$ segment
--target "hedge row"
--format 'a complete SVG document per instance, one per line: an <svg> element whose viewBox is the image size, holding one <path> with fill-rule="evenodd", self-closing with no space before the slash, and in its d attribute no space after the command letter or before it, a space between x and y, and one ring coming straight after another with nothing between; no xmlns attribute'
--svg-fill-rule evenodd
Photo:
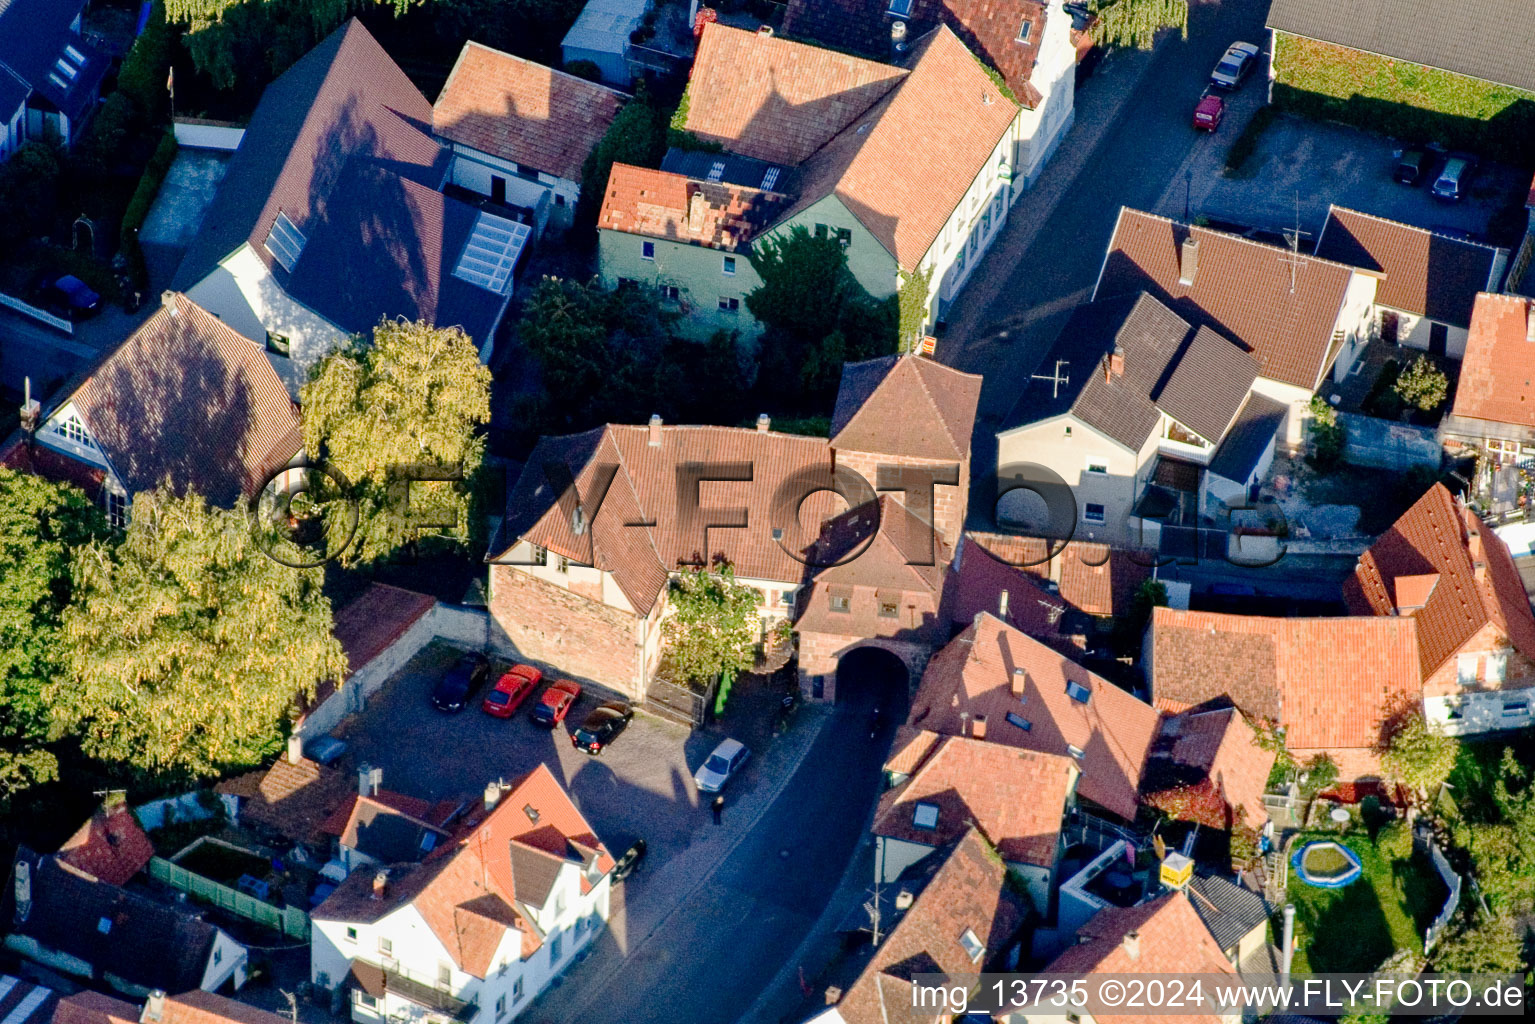
<svg viewBox="0 0 1535 1024"><path fill-rule="evenodd" d="M139 180L122 218L120 233L120 248L129 261L130 274L136 287L142 288L147 281L147 270L138 236L156 197L177 155L178 147L173 130L167 129L163 135Z"/></svg>

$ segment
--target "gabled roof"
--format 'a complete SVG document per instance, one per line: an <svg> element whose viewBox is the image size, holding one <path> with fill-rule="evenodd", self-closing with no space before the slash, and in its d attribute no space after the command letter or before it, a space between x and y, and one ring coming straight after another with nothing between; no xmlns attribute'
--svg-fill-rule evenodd
<svg viewBox="0 0 1535 1024"><path fill-rule="evenodd" d="M1259 745L1254 731L1241 712L1226 702L1217 702L1163 718L1160 735L1153 746L1143 790L1153 804L1156 793L1186 787L1206 791L1217 807L1217 820L1195 819L1211 827L1224 830L1236 823L1238 816L1248 828L1258 828L1269 817L1262 798L1277 753Z"/></svg>
<svg viewBox="0 0 1535 1024"><path fill-rule="evenodd" d="M1137 452L1159 423L1162 412L1217 444L1241 407L1259 370L1255 361L1241 348L1204 326L1196 329L1151 295L1141 292L1078 306L1040 366L1051 371L1049 380L1036 375L1027 382L1005 424L1011 430L1068 413L1129 449ZM1114 370L1114 353L1122 357L1123 372ZM1057 384L1056 369L1064 381Z"/></svg>
<svg viewBox="0 0 1535 1024"><path fill-rule="evenodd" d="M1495 290L1507 254L1494 247L1457 238L1333 205L1314 251L1318 257L1384 275L1377 289L1376 304L1454 326L1469 327L1477 292Z"/></svg>
<svg viewBox="0 0 1535 1024"><path fill-rule="evenodd" d="M17 864L26 863L30 869L31 905L24 918L16 902L14 884L8 884L0 902L0 921L13 933L31 938L45 948L60 951L83 960L99 972L115 975L127 984L169 991L186 991L201 986L219 930L187 910L162 903L96 879L52 857L42 857L22 846L13 861L12 878Z"/></svg>
<svg viewBox="0 0 1535 1024"><path fill-rule="evenodd" d="M944 584L943 605L945 621L959 628L973 621L980 612L987 612L1035 639L1069 650L1069 636L1080 623L1067 614L1073 607L1063 594L1053 593L1045 588L1045 577L1034 568L1021 568L992 553L969 532L963 537L961 556L951 561Z"/></svg>
<svg viewBox="0 0 1535 1024"><path fill-rule="evenodd" d="M1422 677L1427 679L1486 625L1493 624L1526 656L1535 657L1535 617L1506 544L1473 512L1459 503L1442 484L1435 484L1361 556L1353 575L1344 581L1344 598L1353 614L1371 616L1405 615L1415 625ZM1438 575L1431 588L1420 577ZM1477 562L1484 567L1478 579ZM1411 609L1422 599L1422 608Z"/></svg>
<svg viewBox="0 0 1535 1024"><path fill-rule="evenodd" d="M1206 228L1187 225L1123 207L1101 271L1093 300L1147 291L1190 324L1206 326L1249 349L1263 377L1313 390L1338 354L1331 336L1354 271L1349 267ZM1182 243L1191 236L1198 242L1197 271L1191 284L1180 284Z"/></svg>
<svg viewBox="0 0 1535 1024"><path fill-rule="evenodd" d="M379 790L370 796L351 794L320 826L320 832L336 836L343 847L355 850L380 863L389 864L420 860L449 834L442 827L442 813L451 811L453 807L435 808L428 801L395 792Z"/></svg>
<svg viewBox="0 0 1535 1024"><path fill-rule="evenodd" d="M365 666L385 650L408 629L434 608L436 601L433 596L373 581L355 599L336 609L332 631L346 655L350 673L354 673Z"/></svg>
<svg viewBox="0 0 1535 1024"><path fill-rule="evenodd" d="M139 1024L141 1013L139 1007L119 999L89 990L85 990L60 999L55 1008L51 1024Z"/></svg>
<svg viewBox="0 0 1535 1024"><path fill-rule="evenodd" d="M906 626L930 625L940 603L950 549L931 526L890 495L886 493L875 501L851 509L827 523L810 554L816 591L859 586L877 590L877 597L899 598L919 620ZM844 635L874 636L885 632L890 620L879 621L877 601L851 601L847 612L832 613L824 600L808 600L796 625L797 629Z"/></svg>
<svg viewBox="0 0 1535 1024"><path fill-rule="evenodd" d="M966 542L984 549L991 557L1039 578L1055 581L1057 594L1071 607L1091 616L1113 616L1126 614L1140 585L1152 576L1151 569L1156 563L1155 552L1124 548L1112 548L1104 544L1075 540L1062 547L1059 541L1017 535L967 531Z"/></svg>
<svg viewBox="0 0 1535 1024"><path fill-rule="evenodd" d="M1270 28L1358 50L1535 92L1535 32L1525 0L1479 0L1447 4L1441 0L1359 0L1346 6L1323 0L1273 0L1266 23Z"/></svg>
<svg viewBox="0 0 1535 1024"><path fill-rule="evenodd" d="M215 788L217 793L238 796L241 800L239 815L241 820L266 827L296 843L306 843L315 839L323 823L355 794L355 786L350 776L302 757L292 762L285 756L278 759L269 769L252 771L219 783Z"/></svg>
<svg viewBox="0 0 1535 1024"><path fill-rule="evenodd" d="M59 859L109 884L123 885L145 867L155 854L155 849L131 810L124 804L118 804L111 808L98 810L58 850Z"/></svg>
<svg viewBox="0 0 1535 1024"><path fill-rule="evenodd" d="M960 736L938 737L930 752L905 782L881 795L872 830L878 836L939 847L959 838L972 823L990 840L1005 861L1050 868L1054 865L1062 822L1079 769L1070 756L1036 752ZM938 808L934 827L917 826L914 814L919 803Z"/></svg>
<svg viewBox="0 0 1535 1024"><path fill-rule="evenodd" d="M83 12L83 0L0 0L0 102L0 121L7 121L18 105L34 91L72 118L84 116L96 99L97 89L108 67L108 60L71 28L72 21Z"/></svg>
<svg viewBox="0 0 1535 1024"><path fill-rule="evenodd" d="M913 700L910 724L945 735L972 735L974 718L984 716L986 741L1051 754L1068 754L1072 747L1082 752L1078 794L1129 820L1135 817L1139 787L1149 749L1158 729L1158 713L1139 699L987 613L982 615L931 659ZM1027 730L1007 720L1010 712L1030 722ZM1068 694L1068 685L1088 697L1085 703Z"/></svg>
<svg viewBox="0 0 1535 1024"><path fill-rule="evenodd" d="M918 355L890 356L845 364L829 431L833 448L928 459L962 461L969 458L971 436L982 383L981 375L964 373Z"/></svg>
<svg viewBox="0 0 1535 1024"><path fill-rule="evenodd" d="M1047 4L1032 0L912 0L906 18L911 39L923 35L941 23L951 29L968 48L997 69L1023 105L1033 110L1042 96L1030 80L1044 35L1047 16ZM891 52L891 0L789 0L784 17L784 32L880 57ZM1031 22L1027 39L1020 40L1024 20Z"/></svg>
<svg viewBox="0 0 1535 1024"><path fill-rule="evenodd" d="M239 1001L214 993L195 989L178 995L167 995L164 999L160 1017L152 1024L279 1024L290 1019L244 1002Z"/></svg>
<svg viewBox="0 0 1535 1024"><path fill-rule="evenodd" d="M1528 340L1531 316L1535 316L1535 303L1516 295L1478 294L1476 299L1453 408L1453 415L1535 429L1535 344Z"/></svg>
<svg viewBox="0 0 1535 1024"><path fill-rule="evenodd" d="M903 69L773 36L770 32L753 33L712 22L705 26L692 67L685 128L703 139L719 143L732 152L777 164L796 165L806 160L873 105L908 74Z"/></svg>
<svg viewBox="0 0 1535 1024"><path fill-rule="evenodd" d="M1151 622L1152 663L1150 681L1154 702L1164 710L1178 711L1224 696L1249 715L1285 726L1287 744L1293 749L1340 748L1375 748L1392 713L1421 694L1417 635L1413 619L1352 616L1328 618L1279 618L1188 611L1155 607Z"/></svg>
<svg viewBox="0 0 1535 1024"><path fill-rule="evenodd" d="M184 296L170 294L165 305L83 377L76 387L62 389L45 413L44 422L66 404L74 404L95 444L131 495L154 488L168 478L174 489L193 489L216 505L227 506L253 493L302 448L299 416L282 382L261 349Z"/></svg>
<svg viewBox="0 0 1535 1024"><path fill-rule="evenodd" d="M513 162L522 167L579 183L584 161L608 129L627 97L609 88L471 41L465 44L433 108L432 126L439 137Z"/></svg>
<svg viewBox="0 0 1535 1024"><path fill-rule="evenodd" d="M736 252L744 249L789 203L788 196L725 183L713 183L665 171L617 163L612 166L597 223L599 228Z"/></svg>
<svg viewBox="0 0 1535 1024"><path fill-rule="evenodd" d="M933 1019L913 1012L912 984L915 974L974 974L1006 947L1028 914L1028 902L1008 885L1006 864L976 828L971 827L944 857L942 865L876 951L867 966L835 1006L844 1024L902 1024ZM960 940L968 933L980 945L980 956L972 957Z"/></svg>
<svg viewBox="0 0 1535 1024"><path fill-rule="evenodd" d="M1237 417L1226 433L1209 465L1210 472L1236 482L1243 483L1248 479L1282 426L1288 414L1288 405L1257 392L1251 392Z"/></svg>
<svg viewBox="0 0 1535 1024"><path fill-rule="evenodd" d="M1193 877L1188 884L1189 902L1217 945L1224 951L1234 951L1241 940L1254 929L1268 924L1273 911L1262 895L1219 876L1201 874Z"/></svg>

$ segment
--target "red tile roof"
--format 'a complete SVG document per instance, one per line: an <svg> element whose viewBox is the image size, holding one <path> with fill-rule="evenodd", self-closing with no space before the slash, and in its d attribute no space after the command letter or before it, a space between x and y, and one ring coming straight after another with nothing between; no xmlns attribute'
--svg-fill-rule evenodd
<svg viewBox="0 0 1535 1024"><path fill-rule="evenodd" d="M966 737L948 736L938 739L934 748L906 782L886 792L880 799L873 825L874 835L939 847L959 838L970 824L977 826L1007 862L1053 867L1058 848L1061 824L1079 771L1075 759L1063 754L1047 754ZM919 803L935 804L939 810L936 828L921 828L914 823L914 812Z"/></svg>
<svg viewBox="0 0 1535 1024"><path fill-rule="evenodd" d="M627 97L611 89L472 41L464 46L433 108L433 129L440 137L516 163L522 167L580 183L585 159L610 126Z"/></svg>
<svg viewBox="0 0 1535 1024"><path fill-rule="evenodd" d="M1260 364L1262 377L1314 390L1337 356L1332 336L1353 272L1349 267L1202 227L1193 227L1124 207L1109 246L1093 298L1097 300L1146 290L1190 323L1206 326L1247 347ZM1180 284L1181 245L1190 236L1198 242L1197 272L1191 285Z"/></svg>
<svg viewBox="0 0 1535 1024"><path fill-rule="evenodd" d="M167 996L164 1000L163 1010L156 1024L283 1024L288 1018L215 993L198 990L193 990L182 994Z"/></svg>
<svg viewBox="0 0 1535 1024"><path fill-rule="evenodd" d="M1255 732L1240 711L1230 706L1193 709L1164 719L1143 789L1150 803L1160 806L1156 793L1186 786L1206 789L1219 805L1219 820L1202 820L1204 824L1221 829L1228 828L1240 817L1248 827L1259 828L1268 816L1262 798L1276 754L1258 745Z"/></svg>
<svg viewBox="0 0 1535 1024"><path fill-rule="evenodd" d="M294 842L302 843L314 840L326 819L357 793L351 777L306 758L293 762L282 756L267 770L253 771L219 783L215 788L217 793L236 796L241 799L239 814L241 820L265 826Z"/></svg>
<svg viewBox="0 0 1535 1024"><path fill-rule="evenodd" d="M1456 238L1333 205L1315 248L1316 256L1384 275L1377 289L1376 303L1392 309L1427 316L1433 320L1463 328L1469 326L1477 292L1496 287L1495 275L1504 268L1498 248Z"/></svg>
<svg viewBox="0 0 1535 1024"><path fill-rule="evenodd" d="M1155 552L1109 546L1075 539L1064 546L1040 538L969 531L967 538L999 560L1037 577L1054 580L1060 597L1072 607L1092 616L1113 616L1128 613L1139 586L1151 577L1151 566L1155 564Z"/></svg>
<svg viewBox="0 0 1535 1024"><path fill-rule="evenodd" d="M706 25L697 49L687 95L686 129L741 155L790 166L802 163L861 115L908 75L904 69L772 36L711 23Z"/></svg>
<svg viewBox="0 0 1535 1024"><path fill-rule="evenodd" d="M973 624L932 658L913 700L910 724L946 735L973 735L975 717L984 717L986 741L1053 754L1066 754L1073 747L1082 752L1078 794L1125 818L1134 819L1140 783L1149 749L1158 729L1158 713L1139 699L985 612ZM1084 704L1067 693L1067 682L1085 688L1090 698ZM1007 719L1010 712L1031 724L1027 731Z"/></svg>
<svg viewBox="0 0 1535 1024"><path fill-rule="evenodd" d="M926 459L960 461L967 460L982 383L981 375L965 373L917 355L883 357L844 364L829 432L833 448Z"/></svg>
<svg viewBox="0 0 1535 1024"><path fill-rule="evenodd" d="M86 990L61 998L55 1008L52 1024L139 1024L141 1013L139 1007L116 998L92 991Z"/></svg>
<svg viewBox="0 0 1535 1024"><path fill-rule="evenodd" d="M353 600L336 611L332 630L347 657L349 676L365 666L385 650L435 606L436 602L432 596L381 583L373 582Z"/></svg>
<svg viewBox="0 0 1535 1024"><path fill-rule="evenodd" d="M788 205L788 197L743 186L699 181L682 174L616 163L612 167L598 219L599 228L736 252L746 248L749 242Z"/></svg>
<svg viewBox="0 0 1535 1024"><path fill-rule="evenodd" d="M1422 676L1426 680L1486 625L1493 624L1526 656L1535 657L1535 617L1506 544L1473 512L1459 503L1441 483L1433 486L1360 558L1353 576L1344 581L1344 599L1355 615L1394 616L1397 600L1417 600L1424 592L1420 577L1438 575L1423 605L1405 620L1415 624ZM1406 577L1408 597L1396 583ZM1479 580L1476 562L1485 566Z"/></svg>
<svg viewBox="0 0 1535 1024"><path fill-rule="evenodd" d="M1340 748L1374 748L1382 738L1382 729L1392 712L1421 696L1417 638L1413 619L1352 617L1290 619L1187 611L1161 607L1152 610L1150 688L1157 706L1178 710L1224 696L1247 714L1283 725L1291 749Z"/></svg>
<svg viewBox="0 0 1535 1024"><path fill-rule="evenodd" d="M121 803L110 810L98 810L58 850L59 859L107 883L120 886L125 884L147 865L155 854L155 849L130 809Z"/></svg>
<svg viewBox="0 0 1535 1024"><path fill-rule="evenodd" d="M1453 407L1454 415L1535 429L1535 344L1528 341L1529 319L1535 312L1535 303L1519 296L1480 294L1476 299Z"/></svg>
<svg viewBox="0 0 1535 1024"><path fill-rule="evenodd" d="M944 588L945 620L960 627L971 622L982 612L989 613L1031 637L1054 644L1061 641L1064 614L1071 607L1063 597L1046 589L1041 576L996 557L967 533L962 543L962 555L951 564Z"/></svg>

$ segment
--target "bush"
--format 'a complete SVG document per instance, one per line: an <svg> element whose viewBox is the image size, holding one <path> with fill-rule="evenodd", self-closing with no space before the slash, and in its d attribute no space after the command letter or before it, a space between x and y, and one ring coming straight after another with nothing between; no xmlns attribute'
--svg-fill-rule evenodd
<svg viewBox="0 0 1535 1024"><path fill-rule="evenodd" d="M1225 164L1225 175L1233 177L1239 175L1255 151L1259 141L1272 123L1277 113L1272 106L1264 106L1257 111L1232 144L1228 152Z"/></svg>
<svg viewBox="0 0 1535 1024"><path fill-rule="evenodd" d="M167 79L179 31L167 23L163 1L156 0L145 29L124 57L118 77L117 89L135 104L140 112L152 120L158 118L167 101Z"/></svg>
<svg viewBox="0 0 1535 1024"><path fill-rule="evenodd" d="M1420 355L1410 367L1396 379L1393 390L1403 400L1425 413L1431 412L1443 403L1448 394L1448 377L1427 355Z"/></svg>
<svg viewBox="0 0 1535 1024"><path fill-rule="evenodd" d="M31 142L18 149L9 160L0 165L0 241L9 247L47 233L56 210L61 166L58 154L52 145L46 142Z"/></svg>
<svg viewBox="0 0 1535 1024"><path fill-rule="evenodd" d="M1316 468L1324 471L1337 465L1342 459L1346 439L1344 428L1338 423L1336 411L1319 395L1313 398L1310 404L1310 410L1312 414L1311 431L1314 449L1311 461Z"/></svg>
<svg viewBox="0 0 1535 1024"><path fill-rule="evenodd" d="M565 64L564 71L569 74L593 82L601 82L601 70L596 63L588 60L576 60Z"/></svg>

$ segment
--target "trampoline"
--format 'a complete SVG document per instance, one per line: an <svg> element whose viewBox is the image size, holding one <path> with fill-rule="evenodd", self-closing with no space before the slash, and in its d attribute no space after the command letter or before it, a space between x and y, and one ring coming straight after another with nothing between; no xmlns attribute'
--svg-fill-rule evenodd
<svg viewBox="0 0 1535 1024"><path fill-rule="evenodd" d="M1304 845L1292 855L1291 863L1297 877L1308 885L1324 888L1341 888L1357 880L1362 874L1362 865L1357 855L1347 847L1335 841L1314 841Z"/></svg>

